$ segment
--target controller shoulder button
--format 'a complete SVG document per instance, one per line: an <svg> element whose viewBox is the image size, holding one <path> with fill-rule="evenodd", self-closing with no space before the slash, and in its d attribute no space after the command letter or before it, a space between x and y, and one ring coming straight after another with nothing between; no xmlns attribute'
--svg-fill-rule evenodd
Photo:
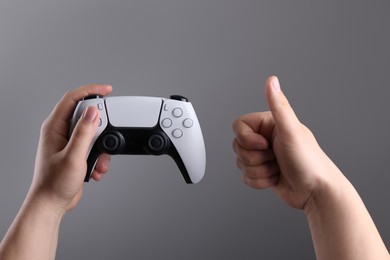
<svg viewBox="0 0 390 260"><path fill-rule="evenodd" d="M180 95L172 95L171 94L170 99L181 101L188 102L188 98L185 97Z"/></svg>
<svg viewBox="0 0 390 260"><path fill-rule="evenodd" d="M100 95L94 94L96 95L89 95L83 98L82 100L87 100L91 99L102 98L102 96Z"/></svg>

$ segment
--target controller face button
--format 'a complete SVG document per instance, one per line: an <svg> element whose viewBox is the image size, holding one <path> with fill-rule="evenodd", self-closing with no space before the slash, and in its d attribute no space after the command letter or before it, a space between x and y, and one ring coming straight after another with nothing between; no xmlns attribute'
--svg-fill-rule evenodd
<svg viewBox="0 0 390 260"><path fill-rule="evenodd" d="M99 110L103 110L103 104L99 103L98 105L97 103L97 107Z"/></svg>
<svg viewBox="0 0 390 260"><path fill-rule="evenodd" d="M98 127L102 126L102 118L99 118L99 122Z"/></svg>
<svg viewBox="0 0 390 260"><path fill-rule="evenodd" d="M120 144L120 140L119 139L116 135L112 134L107 134L104 138L102 144L103 144L103 148L109 152L113 152L118 148Z"/></svg>
<svg viewBox="0 0 390 260"><path fill-rule="evenodd" d="M161 135L157 134L150 136L148 143L149 148L153 151L158 152L164 149L165 145L165 141L163 137Z"/></svg>
<svg viewBox="0 0 390 260"><path fill-rule="evenodd" d="M167 118L165 118L164 120L163 118L162 125L164 128L168 128L172 126L173 123L171 119Z"/></svg>
<svg viewBox="0 0 390 260"><path fill-rule="evenodd" d="M172 115L177 118L181 117L183 114L183 110L180 108L176 108L172 111Z"/></svg>
<svg viewBox="0 0 390 260"><path fill-rule="evenodd" d="M178 138L182 137L183 133L182 130L178 129L176 129L172 131L172 136L176 138Z"/></svg>
<svg viewBox="0 0 390 260"><path fill-rule="evenodd" d="M193 125L193 120L189 118L185 119L183 122L183 126L186 128L191 128Z"/></svg>

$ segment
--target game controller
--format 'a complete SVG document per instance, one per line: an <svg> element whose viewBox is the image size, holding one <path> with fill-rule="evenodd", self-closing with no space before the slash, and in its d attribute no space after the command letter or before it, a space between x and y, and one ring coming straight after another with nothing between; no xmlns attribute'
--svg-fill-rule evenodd
<svg viewBox="0 0 390 260"><path fill-rule="evenodd" d="M71 120L70 129L70 136L83 111L89 106L95 106L100 110L100 117L96 134L92 141L87 159L87 172L84 181L88 183L100 155L104 153L110 154L149 155L158 155L167 154L173 158L181 172L186 183L197 183L204 177L206 162L206 155L204 141L200 125L192 105L186 97L174 95L169 98L134 96L123 96L103 97L96 95L86 97L78 103Z"/></svg>

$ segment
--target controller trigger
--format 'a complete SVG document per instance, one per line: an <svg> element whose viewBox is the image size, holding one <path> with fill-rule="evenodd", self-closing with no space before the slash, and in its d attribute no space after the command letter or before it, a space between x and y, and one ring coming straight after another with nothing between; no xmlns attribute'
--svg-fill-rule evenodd
<svg viewBox="0 0 390 260"><path fill-rule="evenodd" d="M170 99L186 102L189 102L188 98L185 97L180 95L172 95L171 94Z"/></svg>
<svg viewBox="0 0 390 260"><path fill-rule="evenodd" d="M96 94L92 94L94 95L89 95L83 98L82 100L87 100L99 98L102 98L103 96Z"/></svg>

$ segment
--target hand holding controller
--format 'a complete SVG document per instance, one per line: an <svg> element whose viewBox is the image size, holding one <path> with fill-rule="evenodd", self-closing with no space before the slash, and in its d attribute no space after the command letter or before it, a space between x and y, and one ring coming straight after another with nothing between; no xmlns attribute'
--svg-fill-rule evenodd
<svg viewBox="0 0 390 260"><path fill-rule="evenodd" d="M100 122L87 159L87 170L85 182L89 181L98 158L102 153L115 154L138 154L157 155L168 154L173 158L187 183L198 183L204 175L206 163L205 147L202 132L196 115L192 105L187 99L181 96L172 96L168 99L156 97L128 96L108 97L93 96L85 98L79 102L74 112L71 122L70 134L84 110L89 106L95 106L101 111Z"/></svg>

